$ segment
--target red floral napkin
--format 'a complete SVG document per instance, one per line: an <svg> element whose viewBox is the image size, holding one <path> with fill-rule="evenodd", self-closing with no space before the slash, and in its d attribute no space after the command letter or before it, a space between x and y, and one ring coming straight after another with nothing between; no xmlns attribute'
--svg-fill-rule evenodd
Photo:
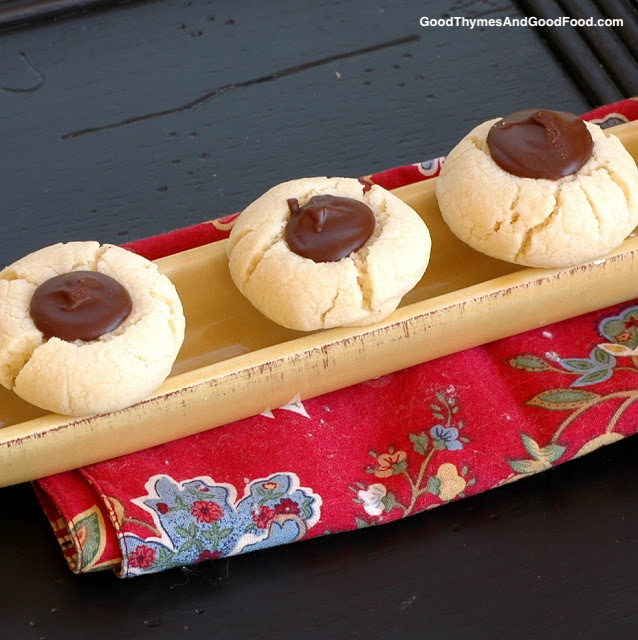
<svg viewBox="0 0 638 640"><path fill-rule="evenodd" d="M633 301L438 359L309 400L294 399L279 409L133 454L39 480L33 484L72 570L79 573L114 568L120 576L133 576L339 532L393 521L545 470L637 432L638 423L638 300ZM152 259L227 237L234 216L133 243L128 247ZM441 158L366 176L367 181L392 188L437 176ZM637 97L595 110L585 116L605 126L638 118Z"/></svg>

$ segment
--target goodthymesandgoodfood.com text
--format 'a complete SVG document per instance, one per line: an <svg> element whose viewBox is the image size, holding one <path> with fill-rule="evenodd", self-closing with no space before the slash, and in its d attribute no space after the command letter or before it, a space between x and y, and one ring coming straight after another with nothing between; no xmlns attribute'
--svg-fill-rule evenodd
<svg viewBox="0 0 638 640"><path fill-rule="evenodd" d="M472 29L490 27L623 27L623 20L619 18L574 18L566 16L562 16L555 18L541 18L533 16L494 18L472 18L456 16L452 16L437 18L422 16L419 21L421 27L460 27Z"/></svg>

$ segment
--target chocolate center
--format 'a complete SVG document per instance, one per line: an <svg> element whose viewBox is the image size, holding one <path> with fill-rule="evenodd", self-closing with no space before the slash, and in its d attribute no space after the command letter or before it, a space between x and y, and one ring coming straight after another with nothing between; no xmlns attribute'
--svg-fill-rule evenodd
<svg viewBox="0 0 638 640"><path fill-rule="evenodd" d="M303 207L295 197L287 201L290 212L290 218L286 226L285 237L290 248L294 253L317 262L336 262L362 247L374 230L375 220L372 210L364 203L356 199L329 195L318 195L310 199Z"/></svg>
<svg viewBox="0 0 638 640"><path fill-rule="evenodd" d="M36 326L46 338L57 337L67 341L81 340L86 341L94 340L118 327L131 312L132 302L127 290L118 282L112 278L99 272L85 271L76 271L53 277L39 286L34 293L30 305L30 314Z"/></svg>
<svg viewBox="0 0 638 640"><path fill-rule="evenodd" d="M496 164L509 173L521 177L550 179L554 180L577 172L591 156L593 143L590 133L582 119L570 113L558 111L530 109L514 113L498 121L490 129L487 140L491 155Z"/></svg>

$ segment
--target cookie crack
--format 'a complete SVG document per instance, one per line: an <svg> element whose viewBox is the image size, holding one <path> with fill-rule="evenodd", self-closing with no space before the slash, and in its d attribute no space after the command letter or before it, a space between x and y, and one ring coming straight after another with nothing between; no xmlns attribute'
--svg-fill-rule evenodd
<svg viewBox="0 0 638 640"><path fill-rule="evenodd" d="M16 271L9 268L8 267L2 275L2 279L8 282L23 281L35 287L39 286L38 282L27 276L18 275Z"/></svg>
<svg viewBox="0 0 638 640"><path fill-rule="evenodd" d="M509 209L512 214L510 218L510 224L516 223L519 220L520 214L517 209L520 199L522 188L520 184L516 183L517 189L514 198L510 204Z"/></svg>
<svg viewBox="0 0 638 640"><path fill-rule="evenodd" d="M259 251L252 255L250 260L246 267L244 275L244 287L248 284L260 263L265 259L266 255L278 242L282 240L282 236L276 236L271 238L270 242Z"/></svg>
<svg viewBox="0 0 638 640"><path fill-rule="evenodd" d="M339 290L335 288L335 292L330 304L326 310L321 314L320 319L322 325L326 325L325 324L330 313L335 309L339 295Z"/></svg>
<svg viewBox="0 0 638 640"><path fill-rule="evenodd" d="M488 149L486 140L481 139L479 136L468 136L468 140L472 145L476 149L482 153L486 155L490 155Z"/></svg>
<svg viewBox="0 0 638 640"><path fill-rule="evenodd" d="M562 205L561 192L559 191L556 195L554 206L551 212L540 222L536 225L528 229L523 235L519 248L514 257L515 261L526 255L531 250L531 244L535 234L536 234L549 226L557 215Z"/></svg>
<svg viewBox="0 0 638 640"><path fill-rule="evenodd" d="M601 228L602 228L601 224L604 217L600 212L597 205L594 199L590 195L587 190L583 185L579 183L579 188L587 201L592 212L597 224L597 228L600 236Z"/></svg>
<svg viewBox="0 0 638 640"><path fill-rule="evenodd" d="M365 256L361 256L360 260L355 261L357 283L362 295L362 309L369 312L372 308L372 293L370 284L371 280L369 273L367 258L367 251Z"/></svg>
<svg viewBox="0 0 638 640"><path fill-rule="evenodd" d="M93 270L97 271L99 267L103 257L110 247L107 245L100 245L97 249L93 260L93 264L88 266L92 266ZM77 264L73 266L73 270L82 265Z"/></svg>
<svg viewBox="0 0 638 640"><path fill-rule="evenodd" d="M375 230L364 246L357 253L354 262L357 284L361 292L362 298L361 306L363 311L368 312L373 311L374 284L373 279L370 274L368 261L370 253L370 248L383 234L389 219L390 215L387 210L387 206L384 202L384 208L375 207Z"/></svg>
<svg viewBox="0 0 638 640"><path fill-rule="evenodd" d="M510 217L509 221L507 221L507 224L512 225L519 221L520 216L520 212L517 210L520 199L522 188L518 183L516 186L517 187L516 192L512 200L509 205ZM494 233L498 233L502 226L504 221L500 220L496 220L492 228Z"/></svg>
<svg viewBox="0 0 638 640"><path fill-rule="evenodd" d="M631 197L631 191L630 187L624 179L617 173L605 165L601 168L607 173L609 177L619 188L623 194L628 208L630 207Z"/></svg>
<svg viewBox="0 0 638 640"><path fill-rule="evenodd" d="M230 236L228 240L228 246L231 253L240 241L255 231L249 228L250 229L240 230L234 231Z"/></svg>
<svg viewBox="0 0 638 640"><path fill-rule="evenodd" d="M98 271L98 269L101 259L108 247L104 246L100 246L92 260L81 260L73 262L69 267L63 271L55 272L60 274L73 272L79 270L87 270ZM13 281L22 280L36 287L41 283L27 274L19 275L13 266L6 267L0 275L1 279L9 282Z"/></svg>
<svg viewBox="0 0 638 640"><path fill-rule="evenodd" d="M32 358L35 352L43 344L37 344L27 351L23 351L19 356L14 354L14 361L5 363L3 368L4 368L9 379L10 389L14 389L16 385L16 380L22 371Z"/></svg>

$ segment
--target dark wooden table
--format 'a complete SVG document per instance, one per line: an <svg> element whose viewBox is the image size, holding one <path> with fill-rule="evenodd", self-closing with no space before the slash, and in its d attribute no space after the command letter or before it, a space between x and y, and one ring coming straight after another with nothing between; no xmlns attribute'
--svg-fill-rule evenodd
<svg viewBox="0 0 638 640"><path fill-rule="evenodd" d="M307 175L359 175L444 154L476 123L523 108L540 105L583 113L602 97L578 75L578 85L539 32L531 28L421 27L419 17L522 17L522 9L509 0L238 2L157 0L148 2L31 3L20 17L25 3L0 3L0 114L3 136L0 182L3 203L0 261L5 265L36 248L58 241L91 239L119 243L189 225L240 209L276 182ZM29 484L0 489L0 637L10 639L163 638L544 638L638 638L638 474L638 440L633 438L541 475L397 523L130 580L120 580L112 574L71 575ZM623 97L611 78L603 97ZM51 5L81 5L70 16ZM592 67L591 77L606 73L605 64Z"/></svg>

